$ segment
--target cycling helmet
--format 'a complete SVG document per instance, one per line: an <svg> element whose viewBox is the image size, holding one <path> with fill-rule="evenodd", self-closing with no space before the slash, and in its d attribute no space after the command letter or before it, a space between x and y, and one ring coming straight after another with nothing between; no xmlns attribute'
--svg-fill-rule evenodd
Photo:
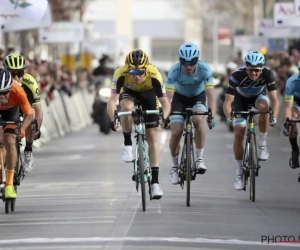
<svg viewBox="0 0 300 250"><path fill-rule="evenodd" d="M129 53L126 58L125 63L128 67L137 68L144 68L148 66L149 64L149 59L146 53L143 51L139 49L135 49Z"/></svg>
<svg viewBox="0 0 300 250"><path fill-rule="evenodd" d="M190 43L183 43L185 44L181 45L178 51L178 57L186 61L191 61L192 59L197 58L197 60L200 56L200 52L199 49L196 44Z"/></svg>
<svg viewBox="0 0 300 250"><path fill-rule="evenodd" d="M7 70L12 71L19 71L24 70L26 66L26 62L23 56L16 54L11 54L7 56L6 56L3 61L3 65Z"/></svg>
<svg viewBox="0 0 300 250"><path fill-rule="evenodd" d="M11 75L9 71L4 68L0 68L0 92L6 92L10 90L12 86L13 80Z"/></svg>
<svg viewBox="0 0 300 250"><path fill-rule="evenodd" d="M245 58L245 64L251 66L255 67L259 66L263 66L265 63L265 58L263 54L256 50L253 50L248 53Z"/></svg>
<svg viewBox="0 0 300 250"><path fill-rule="evenodd" d="M227 69L233 70L237 69L238 65L235 63L231 61L227 63L226 68Z"/></svg>

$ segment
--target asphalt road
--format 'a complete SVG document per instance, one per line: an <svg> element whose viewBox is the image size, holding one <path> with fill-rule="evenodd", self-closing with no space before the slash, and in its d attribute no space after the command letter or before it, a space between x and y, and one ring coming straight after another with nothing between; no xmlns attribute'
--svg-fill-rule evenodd
<svg viewBox="0 0 300 250"><path fill-rule="evenodd" d="M140 194L136 192L134 184L131 180L132 165L121 162L122 144L123 140L120 132L106 136L99 134L96 126L92 126L84 130L53 141L34 151L35 163L34 170L26 176L19 189L15 212L5 215L3 202L0 209L0 249L72 249L137 250L152 249L157 250L200 249L281 249L300 248L300 243L272 244L261 244L262 236L292 236L297 240L300 234L300 185L297 181L298 170L293 170L288 167L289 149L287 138L271 136L267 139L271 158L263 163L257 182L257 200L253 204L249 199L249 192L237 191L233 188L235 168L232 152L232 134L227 132L225 124L219 124L213 131L207 130L207 139L204 155L208 170L204 176L198 176L192 184L191 207L186 207L185 200L186 191L177 186L170 184L168 179L170 160L168 149L169 131L160 131L159 138L161 149L161 161L160 182L164 191L164 197L160 200L147 201L147 213L142 211Z"/></svg>

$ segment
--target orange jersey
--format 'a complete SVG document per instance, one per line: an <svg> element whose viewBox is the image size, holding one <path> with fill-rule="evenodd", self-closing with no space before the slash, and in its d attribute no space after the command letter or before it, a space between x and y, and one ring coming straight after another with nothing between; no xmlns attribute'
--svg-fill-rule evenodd
<svg viewBox="0 0 300 250"><path fill-rule="evenodd" d="M12 85L12 87L8 97L8 103L1 105L0 106L0 111L9 109L17 105L20 107L24 115L28 115L32 113L32 110L26 94L22 87L16 82L14 81Z"/></svg>

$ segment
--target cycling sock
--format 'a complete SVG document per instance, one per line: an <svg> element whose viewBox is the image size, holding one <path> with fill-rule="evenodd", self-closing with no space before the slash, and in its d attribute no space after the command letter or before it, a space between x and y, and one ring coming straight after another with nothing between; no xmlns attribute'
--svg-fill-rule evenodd
<svg viewBox="0 0 300 250"><path fill-rule="evenodd" d="M13 186L14 171L15 170L6 170L7 177L5 186Z"/></svg>
<svg viewBox="0 0 300 250"><path fill-rule="evenodd" d="M159 183L158 181L159 167L153 167L151 168L152 172L152 177L151 184L157 183L158 185Z"/></svg>
<svg viewBox="0 0 300 250"><path fill-rule="evenodd" d="M32 152L32 146L33 142L27 142L26 140L26 144L25 149L24 151L28 151Z"/></svg>
<svg viewBox="0 0 300 250"><path fill-rule="evenodd" d="M131 133L130 131L129 133L123 132L124 138L124 145L127 146L132 146Z"/></svg>
<svg viewBox="0 0 300 250"><path fill-rule="evenodd" d="M295 138L289 138L290 143L292 147L292 150L295 151L299 151L299 148L297 142L297 137Z"/></svg>
<svg viewBox="0 0 300 250"><path fill-rule="evenodd" d="M242 160L236 160L237 167L236 170L236 175L242 175L243 171L242 170Z"/></svg>
<svg viewBox="0 0 300 250"><path fill-rule="evenodd" d="M203 159L204 148L200 149L196 148L196 155L197 159Z"/></svg>
<svg viewBox="0 0 300 250"><path fill-rule="evenodd" d="M264 132L260 132L260 146L266 146L267 132L263 133Z"/></svg>
<svg viewBox="0 0 300 250"><path fill-rule="evenodd" d="M176 166L178 166L178 155L174 157L172 155L172 161L173 167Z"/></svg>

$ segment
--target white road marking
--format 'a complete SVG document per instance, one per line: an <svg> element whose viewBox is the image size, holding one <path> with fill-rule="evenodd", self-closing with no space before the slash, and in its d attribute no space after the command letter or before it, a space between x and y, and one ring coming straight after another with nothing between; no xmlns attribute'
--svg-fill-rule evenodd
<svg viewBox="0 0 300 250"><path fill-rule="evenodd" d="M99 221L87 221L69 222L33 222L15 223L1 223L1 226L27 226L44 225L68 225L85 224L92 224L109 223L114 223L114 221L112 220L103 221L97 220ZM1 245L1 240L0 243Z"/></svg>
<svg viewBox="0 0 300 250"><path fill-rule="evenodd" d="M116 216L94 216L90 217L60 217L42 218L22 218L12 219L12 218L4 220L0 220L1 224L3 222L9 221L8 222L16 221L20 222L21 221L33 221L31 220L37 221L41 221L46 220L44 221L51 220L78 220L95 219L100 219L104 218L109 219L107 218L113 219L111 218L116 218Z"/></svg>
<svg viewBox="0 0 300 250"><path fill-rule="evenodd" d="M108 238L96 237L90 238L38 238L20 239L4 240L0 240L0 245L4 244L8 245L25 244L34 244L69 243L91 243L114 242L169 242L174 243L178 242L183 243L191 243L214 244L242 245L243 245L276 247L283 247L281 246L299 248L300 244L298 243L280 243L272 244L262 243L259 241L247 241L235 239L231 239L227 240L221 239L196 238L191 238L161 237L112 237Z"/></svg>

